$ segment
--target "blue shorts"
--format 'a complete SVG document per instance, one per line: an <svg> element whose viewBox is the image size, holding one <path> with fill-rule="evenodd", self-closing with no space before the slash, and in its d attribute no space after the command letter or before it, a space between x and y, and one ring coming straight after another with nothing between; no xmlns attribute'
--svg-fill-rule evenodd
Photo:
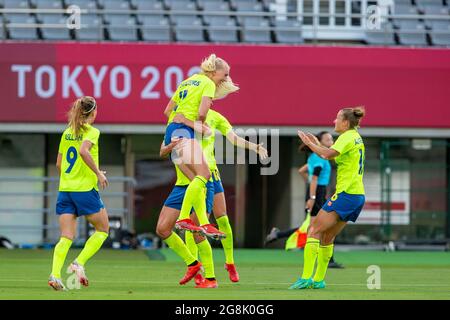
<svg viewBox="0 0 450 320"><path fill-rule="evenodd" d="M58 215L66 213L73 214L77 216L89 215L91 214L98 213L104 206L104 205L97 190L93 189L93 190L85 192L68 192L60 191L58 195L56 206L56 214Z"/></svg>
<svg viewBox="0 0 450 320"><path fill-rule="evenodd" d="M350 194L343 192L333 196L327 200L322 209L328 212L335 211L339 216L341 220L346 222L350 221L355 222L357 219L364 205L365 201L365 195L360 195Z"/></svg>
<svg viewBox="0 0 450 320"><path fill-rule="evenodd" d="M164 206L172 208L177 210L181 210L182 205L183 201L188 185L182 186L178 186L176 185L173 189L164 203ZM212 212L213 200L214 193L212 197L209 194L214 191L212 182L208 182L206 186L207 187L206 202L206 209L207 213L211 213Z"/></svg>
<svg viewBox="0 0 450 320"><path fill-rule="evenodd" d="M171 142L171 139L175 137L178 138L186 138L191 139L195 138L195 134L193 129L181 123L177 123L171 122L167 127L165 133L164 140L164 144L167 145Z"/></svg>

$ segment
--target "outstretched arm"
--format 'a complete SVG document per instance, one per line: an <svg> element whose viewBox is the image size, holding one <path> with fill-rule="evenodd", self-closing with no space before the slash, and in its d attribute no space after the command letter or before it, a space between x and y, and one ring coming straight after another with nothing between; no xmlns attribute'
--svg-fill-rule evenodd
<svg viewBox="0 0 450 320"><path fill-rule="evenodd" d="M306 164L301 167L300 167L298 171L301 176L302 176L306 183L307 181L308 183L308 165Z"/></svg>
<svg viewBox="0 0 450 320"><path fill-rule="evenodd" d="M309 147L312 151L322 157L322 158L330 160L338 156L340 154L336 150L322 146L320 144L316 137L310 133L305 133L299 130L298 135L304 144Z"/></svg>
<svg viewBox="0 0 450 320"><path fill-rule="evenodd" d="M234 145L240 148L248 149L253 151L257 153L263 161L268 155L267 149L263 148L263 143L257 144L251 142L246 140L239 136L232 130L227 134L226 138L229 141Z"/></svg>

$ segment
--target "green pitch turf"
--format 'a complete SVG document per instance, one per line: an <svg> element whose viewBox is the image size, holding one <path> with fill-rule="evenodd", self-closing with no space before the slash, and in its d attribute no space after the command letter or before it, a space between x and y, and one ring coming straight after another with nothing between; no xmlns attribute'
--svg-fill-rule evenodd
<svg viewBox="0 0 450 320"><path fill-rule="evenodd" d="M67 292L57 292L46 285L51 266L52 250L12 250L0 249L0 299L181 299L234 299L238 300L320 299L450 299L450 252L393 252L357 251L336 253L336 260L345 265L345 269L329 269L326 279L328 287L322 290L288 290L289 285L299 276L303 258L303 251L288 252L281 250L239 249L235 252L237 266L242 280L238 283L231 283L223 267L224 261L222 249L213 249L216 265L216 274L219 284L219 289L194 289L193 281L184 286L177 285L185 270L182 261L168 249L161 250L164 261L149 258L144 251L113 250L103 249L87 265L87 272L90 282L89 288L74 289ZM370 264L381 267L381 290L368 290L367 285L368 276L367 268ZM66 265L77 256L79 250L70 250ZM62 278L66 279L69 275L64 274Z"/></svg>

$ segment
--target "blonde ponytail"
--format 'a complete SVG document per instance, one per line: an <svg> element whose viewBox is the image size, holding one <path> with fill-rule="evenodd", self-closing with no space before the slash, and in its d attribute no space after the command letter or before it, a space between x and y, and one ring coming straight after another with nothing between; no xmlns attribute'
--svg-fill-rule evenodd
<svg viewBox="0 0 450 320"><path fill-rule="evenodd" d="M235 84L233 82L231 78L227 76L227 80L222 82L216 89L215 96L213 100L216 100L224 98L228 95L235 92L239 90L239 87Z"/></svg>
<svg viewBox="0 0 450 320"><path fill-rule="evenodd" d="M86 129L86 124L88 119L97 106L94 98L86 96L76 100L72 105L72 106L68 113L68 125L72 130L75 136L78 136L82 131Z"/></svg>

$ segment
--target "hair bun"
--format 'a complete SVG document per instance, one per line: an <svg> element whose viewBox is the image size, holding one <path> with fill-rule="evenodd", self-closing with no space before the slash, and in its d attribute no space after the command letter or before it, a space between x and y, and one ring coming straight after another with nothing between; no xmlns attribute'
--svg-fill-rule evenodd
<svg viewBox="0 0 450 320"><path fill-rule="evenodd" d="M216 58L217 58L215 54L211 54L209 57L202 61L201 68L203 72L212 72L216 71Z"/></svg>

